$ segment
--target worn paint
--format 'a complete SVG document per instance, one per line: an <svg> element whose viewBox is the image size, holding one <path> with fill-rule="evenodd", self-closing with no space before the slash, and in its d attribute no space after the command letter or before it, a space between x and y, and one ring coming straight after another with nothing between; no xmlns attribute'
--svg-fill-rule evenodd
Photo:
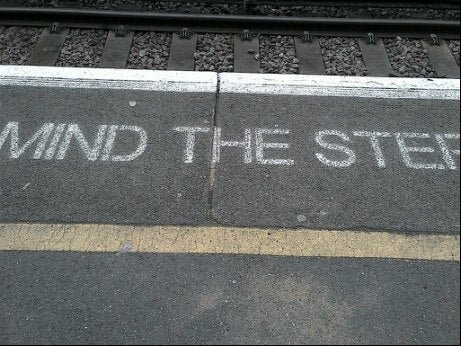
<svg viewBox="0 0 461 346"><path fill-rule="evenodd" d="M221 227L167 226L133 226L78 224L0 224L0 251L67 251L90 252L127 252L126 244L130 244L129 252L152 253L197 253L271 255L276 256L337 257L410 259L456 261L460 261L460 235L408 235L383 231L365 232L343 230L339 231L302 229L285 229Z"/></svg>

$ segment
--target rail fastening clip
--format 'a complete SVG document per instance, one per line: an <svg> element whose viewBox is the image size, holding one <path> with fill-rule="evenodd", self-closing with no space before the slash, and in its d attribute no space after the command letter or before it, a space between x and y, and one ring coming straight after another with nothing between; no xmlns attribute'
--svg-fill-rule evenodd
<svg viewBox="0 0 461 346"><path fill-rule="evenodd" d="M302 41L302 42L306 43L307 42L311 43L313 38L312 37L311 33L308 31L304 31L302 35L300 37Z"/></svg>
<svg viewBox="0 0 461 346"><path fill-rule="evenodd" d="M127 31L125 27L126 26L121 25L117 27L115 31L115 36L118 37L122 37L126 36Z"/></svg>
<svg viewBox="0 0 461 346"><path fill-rule="evenodd" d="M61 32L62 28L58 22L55 22L51 24L50 29L50 33L57 34L59 34Z"/></svg>
<svg viewBox="0 0 461 346"><path fill-rule="evenodd" d="M431 44L434 45L440 46L441 43L440 42L439 37L435 34L431 34L430 36L431 40Z"/></svg>
<svg viewBox="0 0 461 346"><path fill-rule="evenodd" d="M367 34L367 44L377 44L375 35L373 35L375 34L370 32L370 33Z"/></svg>
<svg viewBox="0 0 461 346"><path fill-rule="evenodd" d="M251 41L251 37L250 30L248 29L244 29L242 33L240 35L242 40L245 41Z"/></svg>
<svg viewBox="0 0 461 346"><path fill-rule="evenodd" d="M179 36L179 38L184 39L189 39L191 38L191 34L187 27L183 27L185 28L182 28L180 33L178 34Z"/></svg>

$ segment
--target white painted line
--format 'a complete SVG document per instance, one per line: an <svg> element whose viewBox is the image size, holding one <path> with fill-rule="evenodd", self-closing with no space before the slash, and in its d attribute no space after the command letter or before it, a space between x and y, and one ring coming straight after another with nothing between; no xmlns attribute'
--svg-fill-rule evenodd
<svg viewBox="0 0 461 346"><path fill-rule="evenodd" d="M22 86L45 87L72 88L101 89L141 90L154 91L179 92L204 92L215 93L217 89L217 73L209 72L167 71L136 70L124 69L107 69L60 67L13 66L7 65L5 66L0 66L0 86Z"/></svg>
<svg viewBox="0 0 461 346"><path fill-rule="evenodd" d="M395 78L369 77L290 75L260 74L229 73L220 73L220 93L257 94L281 95L320 96L349 97L382 98L427 99L437 99L460 100L460 79L454 79Z"/></svg>
<svg viewBox="0 0 461 346"><path fill-rule="evenodd" d="M0 67L0 86L25 86L71 88L138 90L176 92L217 92L219 79L221 93L288 95L380 98L435 99L460 100L460 79L390 78L372 77L326 76L230 73L224 73L185 71L163 71L120 69L106 69L59 67L14 66L6 65Z"/></svg>

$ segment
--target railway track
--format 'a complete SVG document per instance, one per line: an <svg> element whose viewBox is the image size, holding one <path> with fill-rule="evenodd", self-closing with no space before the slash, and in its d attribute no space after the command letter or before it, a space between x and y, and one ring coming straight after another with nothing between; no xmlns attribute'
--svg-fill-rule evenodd
<svg viewBox="0 0 461 346"><path fill-rule="evenodd" d="M124 68L132 52L134 35L140 32L154 32L169 33L167 70L197 70L197 47L201 37L208 35L225 35L231 48L232 61L228 70L236 72L261 72L261 41L267 36L288 37L294 53L294 69L290 69L288 73L315 74L330 74L322 39L336 37L349 40L357 47L357 52L352 52L363 65L359 74L373 76L391 76L399 74L399 67L393 66L386 42L395 37L406 40L427 55L425 59L430 66L420 76L459 78L459 67L447 41L459 40L460 20L353 18L332 18L292 16L219 15L195 13L158 13L146 11L97 10L78 7L81 2L73 2L74 8L7 6L0 7L0 25L43 28L37 43L27 60L27 64L52 66L57 63L62 48L72 28L106 31L104 47L97 66L101 67ZM445 1L437 5L448 7L457 5L455 1ZM383 2L369 1L361 5L378 6ZM410 6L411 2L401 0L400 4ZM433 4L428 1L419 4L420 6ZM337 6L346 3L335 1ZM389 6L398 4L388 2ZM301 3L287 1L283 3Z"/></svg>

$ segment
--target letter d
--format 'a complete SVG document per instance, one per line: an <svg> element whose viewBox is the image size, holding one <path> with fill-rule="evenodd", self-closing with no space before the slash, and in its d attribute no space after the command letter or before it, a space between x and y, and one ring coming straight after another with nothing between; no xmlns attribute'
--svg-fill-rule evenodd
<svg viewBox="0 0 461 346"><path fill-rule="evenodd" d="M107 136L107 140L101 156L101 160L104 161L110 160L116 162L126 162L135 160L138 157L144 152L147 146L147 134L144 129L138 126L118 125L110 125ZM130 154L122 155L110 155L118 132L127 131L135 132L139 137L139 144L136 150Z"/></svg>

